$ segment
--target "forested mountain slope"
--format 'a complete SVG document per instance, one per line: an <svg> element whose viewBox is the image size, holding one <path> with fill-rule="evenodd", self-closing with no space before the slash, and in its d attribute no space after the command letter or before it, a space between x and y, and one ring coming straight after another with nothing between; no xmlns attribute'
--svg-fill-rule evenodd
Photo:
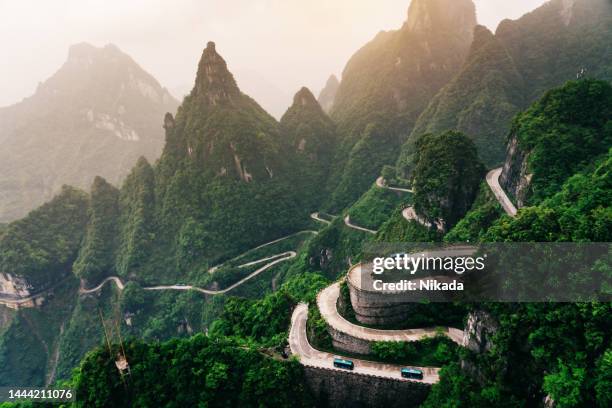
<svg viewBox="0 0 612 408"><path fill-rule="evenodd" d="M501 22L494 36L481 26L477 30L470 54L458 75L438 93L420 117L407 142L403 147L402 155L398 163L399 173L405 176L411 171L413 164L410 156L414 153L414 142L425 133L452 130L462 131L475 140L481 157L487 166L497 165L503 160L505 152L505 139L510 129L511 118L539 97L547 90L570 80L585 76L607 80L612 79L612 62L609 56L612 52L612 4L607 0L554 0L514 21L506 20Z"/></svg>
<svg viewBox="0 0 612 408"><path fill-rule="evenodd" d="M342 76L342 80L334 100L331 116L337 122L342 144L336 155L335 172L330 181L333 192L329 205L330 210L337 211L357 199L377 177L383 165L395 162L399 148L412 129L418 117L434 95L458 72L468 52L476 23L475 7L471 0L416 0L411 3L406 22L399 30L379 33L374 39L359 50L348 62Z"/></svg>

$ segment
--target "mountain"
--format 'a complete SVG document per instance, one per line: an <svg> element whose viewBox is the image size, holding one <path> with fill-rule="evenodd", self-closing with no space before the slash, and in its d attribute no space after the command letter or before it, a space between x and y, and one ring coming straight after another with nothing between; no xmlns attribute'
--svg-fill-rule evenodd
<svg viewBox="0 0 612 408"><path fill-rule="evenodd" d="M523 104L523 95L521 91L524 87L522 77L518 72L511 57L503 45L486 27L478 26L475 30L474 38L469 55L462 71L447 85L436 96L419 118L412 133L418 135L441 132L452 129L458 130L473 138L482 159L489 165L496 164L503 150L502 129L506 128L512 118ZM403 147L406 154L411 154L415 151L410 143Z"/></svg>
<svg viewBox="0 0 612 408"><path fill-rule="evenodd" d="M333 161L333 153L337 144L337 136L335 124L325 113L309 89L303 87L295 96L292 105L282 117L280 123L280 132L284 143L290 144L294 159L295 178L309 208L316 208L325 199L328 192L325 189Z"/></svg>
<svg viewBox="0 0 612 408"><path fill-rule="evenodd" d="M43 384L56 378L66 378L84 355L104 339L100 318L106 319L134 338L166 339L204 330L218 314L225 297L215 297L215 301L194 291L144 291L142 286L173 284L181 281L212 290L229 286L261 266L259 261L247 268L232 267L214 274L208 272L211 267L259 245L310 227L308 215L319 207L323 193L320 187L327 175L336 141L334 126L308 89L299 90L281 125L240 89L212 41L203 51L193 89L180 106L175 117L169 113L163 119L167 142L160 159L153 165L144 157L139 158L118 189L101 177L94 178L90 194L65 186L62 193L21 220L0 229L0 301L9 301L33 294L43 294L36 299L38 307L7 311L0 321L0 384ZM126 282L122 291L108 284L90 294L79 293L79 284L92 289L111 276ZM264 281L234 292L254 296L274 285ZM290 242L299 247L305 238L299 236Z"/></svg>
<svg viewBox="0 0 612 408"><path fill-rule="evenodd" d="M325 86L321 91L318 98L318 101L322 108L326 113L330 113L332 109L334 102L340 83L336 76L332 74L328 79Z"/></svg>
<svg viewBox="0 0 612 408"><path fill-rule="evenodd" d="M166 144L160 160L155 169L155 224L164 230L157 234L162 240L173 242L173 234L178 234L189 220L194 220L204 233L206 251L202 255L210 259L263 242L268 238L286 234L307 220L308 208L299 206L297 200L301 193L293 187L293 157L296 150L280 135L278 122L251 98L240 91L224 60L216 51L215 44L210 42L202 54L194 87L179 109L175 118L168 114L165 119Z"/></svg>
<svg viewBox="0 0 612 408"><path fill-rule="evenodd" d="M494 36L483 27L477 28L473 45L464 66L454 79L439 92L419 118L398 162L400 173L405 176L411 171L415 140L425 133L458 130L465 133L475 141L481 158L489 167L502 163L505 152L505 141L510 129L510 119L549 89L581 76L586 76L608 80L612 79L612 62L609 57L612 40L612 4L607 0L553 0L515 21L503 20Z"/></svg>
<svg viewBox="0 0 612 408"><path fill-rule="evenodd" d="M163 145L162 119L165 112L174 112L178 103L157 81L114 45L97 48L85 43L71 46L67 61L54 75L38 86L35 94L12 106L0 109L0 139L3 145L0 155L0 221L9 221L23 216L59 192L61 185L68 184L87 189L97 174L116 184L120 183L140 155L155 161L159 156Z"/></svg>
<svg viewBox="0 0 612 408"><path fill-rule="evenodd" d="M337 165L331 182L335 192L328 205L330 210L335 211L356 200L378 176L383 165L396 160L399 148L412 129L419 115L426 107L430 100L460 69L469 50L476 21L475 6L471 0L415 0L410 5L407 20L399 30L379 33L373 40L358 51L349 61L344 70L331 113L332 118L337 122L342 141L341 147L336 156Z"/></svg>

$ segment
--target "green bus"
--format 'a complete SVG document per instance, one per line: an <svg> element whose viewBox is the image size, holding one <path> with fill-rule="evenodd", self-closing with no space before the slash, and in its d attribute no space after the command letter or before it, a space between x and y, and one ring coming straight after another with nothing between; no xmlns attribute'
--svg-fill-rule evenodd
<svg viewBox="0 0 612 408"><path fill-rule="evenodd" d="M401 371L401 376L404 378L411 379L415 379L422 380L424 376L422 370L411 368L402 368Z"/></svg>
<svg viewBox="0 0 612 408"><path fill-rule="evenodd" d="M354 364L352 361L339 358L334 358L334 359L333 363L334 367L342 369L351 370L351 372L354 368Z"/></svg>

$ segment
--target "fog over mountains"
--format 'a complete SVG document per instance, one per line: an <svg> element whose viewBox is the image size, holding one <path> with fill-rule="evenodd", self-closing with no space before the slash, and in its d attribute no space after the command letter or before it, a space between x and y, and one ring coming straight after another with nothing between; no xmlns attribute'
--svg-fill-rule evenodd
<svg viewBox="0 0 612 408"><path fill-rule="evenodd" d="M71 47L66 61L54 75L38 86L35 94L14 105L0 109L0 139L2 146L0 153L0 221L9 221L26 215L28 211L49 200L65 183L88 190L96 174L102 176L114 184L119 184L141 155L153 161L159 157L164 143L162 123L164 113L176 111L178 103L154 78L114 45L99 48L83 43Z"/></svg>

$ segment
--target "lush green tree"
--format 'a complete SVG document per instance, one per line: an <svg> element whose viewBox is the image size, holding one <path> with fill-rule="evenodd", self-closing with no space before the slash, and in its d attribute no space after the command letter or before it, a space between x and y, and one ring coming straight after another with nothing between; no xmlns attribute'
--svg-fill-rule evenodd
<svg viewBox="0 0 612 408"><path fill-rule="evenodd" d="M89 200L84 192L64 185L61 192L48 203L33 211L24 219L9 224L5 233L0 239L0 270L13 275L23 277L36 289L42 289L54 283L70 273L70 268L76 257L86 228Z"/></svg>
<svg viewBox="0 0 612 408"><path fill-rule="evenodd" d="M413 176L414 198L414 206L417 213L431 221L443 220L447 228L454 226L467 212L472 206L485 171L484 167L480 161L473 141L461 133L451 131L437 135L428 134L422 137L417 143L416 165Z"/></svg>
<svg viewBox="0 0 612 408"><path fill-rule="evenodd" d="M515 118L512 133L518 138L519 148L528 153L528 172L532 174L530 184L531 196L527 199L532 203L536 203L558 191L566 179L591 164L594 157L607 153L612 143L612 86L608 82L589 79L577 81L570 81L565 86L549 91L526 111Z"/></svg>

